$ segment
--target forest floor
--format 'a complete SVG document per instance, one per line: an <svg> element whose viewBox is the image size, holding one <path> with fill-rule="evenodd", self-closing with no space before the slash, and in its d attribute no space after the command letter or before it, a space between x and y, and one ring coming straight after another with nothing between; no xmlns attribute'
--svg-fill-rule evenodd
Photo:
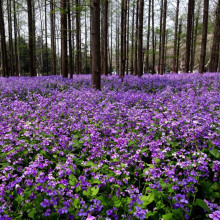
<svg viewBox="0 0 220 220"><path fill-rule="evenodd" d="M219 156L220 144L220 74L207 73L203 75L195 74L172 74L161 76L151 75L138 78L131 76L126 76L123 84L117 76L103 77L102 82L102 91L91 90L91 76L74 76L74 79L63 79L57 76L29 78L25 77L0 78L0 219L85 219L89 220L102 219L182 219L220 219L220 207L218 203L220 196L219 180L220 164Z"/></svg>

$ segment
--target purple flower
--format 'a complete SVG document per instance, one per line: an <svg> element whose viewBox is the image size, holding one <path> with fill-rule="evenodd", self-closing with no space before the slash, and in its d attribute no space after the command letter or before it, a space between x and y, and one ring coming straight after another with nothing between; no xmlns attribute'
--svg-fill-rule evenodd
<svg viewBox="0 0 220 220"><path fill-rule="evenodd" d="M145 219L146 217L146 213L147 215L148 210L142 209L140 207L136 206L135 208L136 210L134 214L134 216L135 216L141 220Z"/></svg>

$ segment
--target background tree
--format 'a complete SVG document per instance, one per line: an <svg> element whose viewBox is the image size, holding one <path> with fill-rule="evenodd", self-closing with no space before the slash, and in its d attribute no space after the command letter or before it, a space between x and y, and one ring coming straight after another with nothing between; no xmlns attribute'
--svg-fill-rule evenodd
<svg viewBox="0 0 220 220"><path fill-rule="evenodd" d="M202 38L202 42L201 49L200 58L199 73L203 73L205 70L205 64L206 52L207 40L207 36L208 20L209 4L209 0L204 0L204 4L203 17L203 27Z"/></svg>
<svg viewBox="0 0 220 220"><path fill-rule="evenodd" d="M6 46L5 31L5 25L3 13L3 0L0 0L0 27L1 43L2 60L2 69L3 75L4 77L9 76L8 59Z"/></svg>
<svg viewBox="0 0 220 220"><path fill-rule="evenodd" d="M212 72L217 72L218 68L219 57L220 49L220 0L218 0L218 2L216 8L216 14L215 21L214 32L213 41L212 45L210 62L209 67L209 71Z"/></svg>
<svg viewBox="0 0 220 220"><path fill-rule="evenodd" d="M67 0L61 0L61 57L62 61L61 66L61 75L65 78L69 77L68 76L68 68L67 51Z"/></svg>
<svg viewBox="0 0 220 220"><path fill-rule="evenodd" d="M92 87L99 90L101 89L101 83L100 64L100 0L91 0L91 37L92 43L91 47L92 55Z"/></svg>
<svg viewBox="0 0 220 220"><path fill-rule="evenodd" d="M143 16L144 4L144 0L139 0L139 17L138 34L138 75L140 78L143 74Z"/></svg>

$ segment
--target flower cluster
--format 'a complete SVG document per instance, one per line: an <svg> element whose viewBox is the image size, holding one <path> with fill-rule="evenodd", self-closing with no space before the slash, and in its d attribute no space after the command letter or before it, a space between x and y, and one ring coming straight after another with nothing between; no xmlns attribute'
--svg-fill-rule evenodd
<svg viewBox="0 0 220 220"><path fill-rule="evenodd" d="M203 218L205 214L208 218L219 219L219 207L217 203L219 196L220 162L219 158L220 146L220 75L208 73L203 75L193 74L150 75L139 78L132 76L126 76L123 83L115 76L103 77L102 82L103 91L96 91L91 88L90 76L76 76L72 79L63 79L57 76L31 78L27 77L0 78L0 219L12 219L16 218L25 219L45 218L68 219L117 219L176 219Z"/></svg>

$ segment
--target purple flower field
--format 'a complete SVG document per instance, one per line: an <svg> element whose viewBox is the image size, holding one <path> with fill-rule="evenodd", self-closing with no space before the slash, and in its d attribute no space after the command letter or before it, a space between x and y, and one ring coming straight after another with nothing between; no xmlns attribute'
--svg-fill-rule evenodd
<svg viewBox="0 0 220 220"><path fill-rule="evenodd" d="M57 76L31 78L27 77L13 78L0 78L0 219L85 219L89 220L102 219L166 219L220 219L220 175L220 162L219 158L220 146L220 74L207 73L203 75L195 74L173 74L161 76L156 75L139 78L126 75L123 85L117 76L103 77L102 82L102 92L91 89L91 76L77 76L73 79L63 79Z"/></svg>

